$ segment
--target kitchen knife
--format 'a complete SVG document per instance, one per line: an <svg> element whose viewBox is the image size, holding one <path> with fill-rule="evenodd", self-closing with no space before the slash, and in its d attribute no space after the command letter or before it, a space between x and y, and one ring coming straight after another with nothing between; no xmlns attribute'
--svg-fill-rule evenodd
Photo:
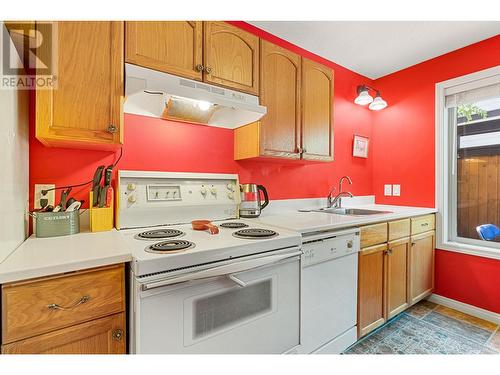
<svg viewBox="0 0 500 375"><path fill-rule="evenodd" d="M99 194L98 207L100 208L105 207L106 203L106 197L109 186L101 186L99 190Z"/></svg>
<svg viewBox="0 0 500 375"><path fill-rule="evenodd" d="M113 164L108 166L107 166L105 171L104 174L104 186L100 188L99 197L99 206L100 208L105 207L108 205L109 197L109 192L111 185L112 174L114 166Z"/></svg>
<svg viewBox="0 0 500 375"><path fill-rule="evenodd" d="M61 197L59 205L61 210L63 211L66 210L67 200L67 198L72 189L70 186L67 190L63 190L61 194Z"/></svg>
<svg viewBox="0 0 500 375"><path fill-rule="evenodd" d="M98 166L94 174L92 185L93 198L93 202L89 203L93 205L91 206L97 206L99 199L100 187L100 183L102 176L103 171L105 166L101 165L102 166Z"/></svg>

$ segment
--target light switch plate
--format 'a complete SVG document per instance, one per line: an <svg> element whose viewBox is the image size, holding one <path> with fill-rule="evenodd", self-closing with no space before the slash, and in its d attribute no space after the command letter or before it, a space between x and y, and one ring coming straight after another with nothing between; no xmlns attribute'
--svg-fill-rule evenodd
<svg viewBox="0 0 500 375"><path fill-rule="evenodd" d="M385 184L384 187L384 195L387 196L392 196L392 185L390 184Z"/></svg>
<svg viewBox="0 0 500 375"><path fill-rule="evenodd" d="M40 204L40 200L42 196L41 194L41 190L45 190L55 188L55 184L35 184L34 191L34 209L39 209L41 208ZM47 191L48 205L56 206L55 205L55 192L56 191L52 190L48 192Z"/></svg>
<svg viewBox="0 0 500 375"><path fill-rule="evenodd" d="M400 196L401 192L401 189L400 184L393 184L392 187L392 195L395 196Z"/></svg>

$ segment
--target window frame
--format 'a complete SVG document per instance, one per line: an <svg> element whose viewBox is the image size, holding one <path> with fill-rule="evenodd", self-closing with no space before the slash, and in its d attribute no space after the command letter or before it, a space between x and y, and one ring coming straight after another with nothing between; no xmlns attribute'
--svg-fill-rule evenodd
<svg viewBox="0 0 500 375"><path fill-rule="evenodd" d="M435 157L436 207L438 211L436 217L436 248L456 252L496 259L500 259L500 243L488 243L478 240L463 238L456 235L456 223L457 219L456 208L456 181L451 178L452 163L457 161L452 159L454 152L451 147L456 138L450 137L452 132L448 116L448 110L445 105L445 92L454 91L455 86L467 89L483 86L500 78L500 65L494 67L448 80L435 84Z"/></svg>

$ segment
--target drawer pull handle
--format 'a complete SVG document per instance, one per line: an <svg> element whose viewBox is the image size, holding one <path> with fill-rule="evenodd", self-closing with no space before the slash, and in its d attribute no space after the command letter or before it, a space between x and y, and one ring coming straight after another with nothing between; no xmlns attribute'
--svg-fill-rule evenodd
<svg viewBox="0 0 500 375"><path fill-rule="evenodd" d="M119 329L117 329L112 332L112 338L116 341L121 341L121 340L123 336L123 330Z"/></svg>
<svg viewBox="0 0 500 375"><path fill-rule="evenodd" d="M430 224L428 223L422 223L421 226L427 226Z"/></svg>
<svg viewBox="0 0 500 375"><path fill-rule="evenodd" d="M63 307L57 304L53 303L48 305L47 307L51 310L70 310L89 301L92 298L88 295L84 295L74 304L70 306L66 307Z"/></svg>

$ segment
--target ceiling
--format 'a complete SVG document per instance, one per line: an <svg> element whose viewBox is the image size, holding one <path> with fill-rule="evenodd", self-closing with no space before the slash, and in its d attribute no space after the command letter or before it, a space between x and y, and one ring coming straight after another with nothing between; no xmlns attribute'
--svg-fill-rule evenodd
<svg viewBox="0 0 500 375"><path fill-rule="evenodd" d="M254 21L248 22L266 31L369 78L375 79L432 58L493 36L500 34L500 22L466 21Z"/></svg>

